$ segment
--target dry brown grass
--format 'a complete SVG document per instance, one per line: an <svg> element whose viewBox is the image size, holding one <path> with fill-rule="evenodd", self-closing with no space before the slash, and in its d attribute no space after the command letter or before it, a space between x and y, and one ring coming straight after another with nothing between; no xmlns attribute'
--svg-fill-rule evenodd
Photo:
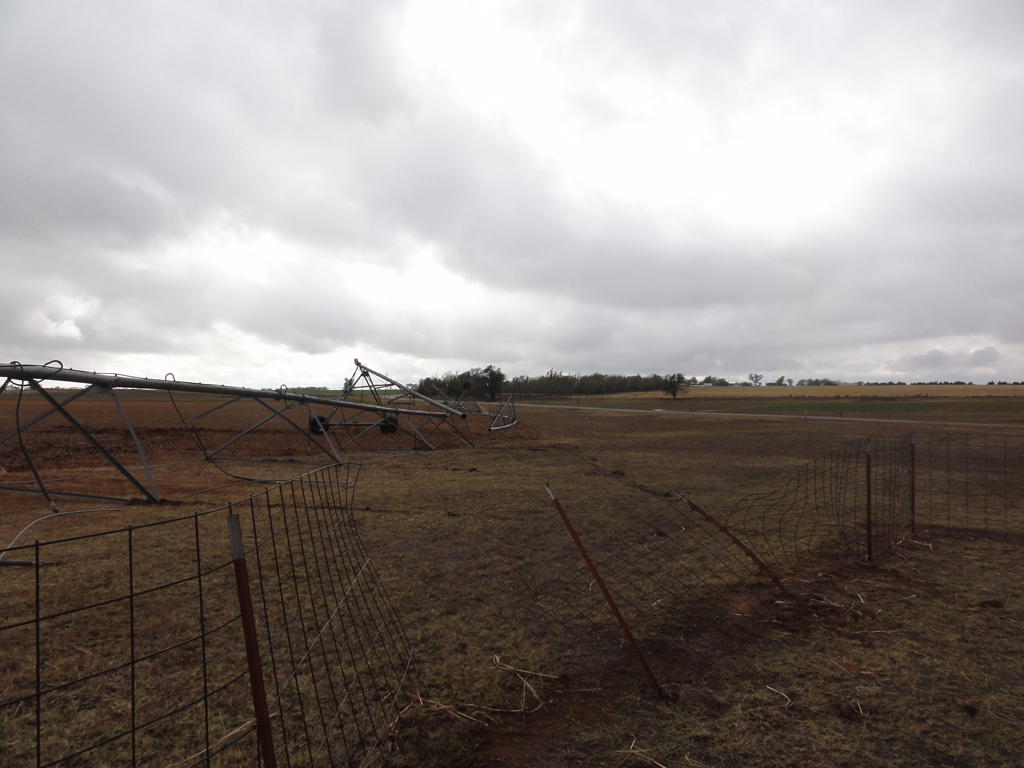
<svg viewBox="0 0 1024 768"><path fill-rule="evenodd" d="M577 556L542 487L550 482L586 539L595 540L615 529L617 516L646 508L674 489L685 491L712 511L726 511L746 493L775 489L800 466L853 437L906 433L907 424L584 411L521 408L522 427L492 435L478 434L478 449L398 455L366 455L355 499L360 530L413 642L417 657L410 699L389 751L395 765L609 765L1004 765L1021 751L1020 723L1024 721L1024 670L1017 661L1023 596L1018 550L1009 545L939 540L909 545L880 566L847 566L806 575L812 598L793 604L764 624L761 634L740 652L723 660L679 702L667 706L650 695L632 666L605 670L595 677L570 676L581 664L570 638L522 609L533 588ZM1020 400L1006 400L991 414L972 410L988 389L1003 397L1012 388L975 386L926 414L956 420L1024 422ZM160 462L182 459L190 448L174 431L177 419L155 403L138 403L131 415L144 441L162 439ZM39 441L83 483L114 483L108 472L61 444L66 433L55 430ZM166 466L157 479L174 493L227 481L206 464ZM0 533L7 537L45 509L39 498L0 494ZM85 516L73 526L113 526L155 514L181 513L172 508L131 507L108 516ZM900 418L912 413L923 399L868 403L876 415ZM72 517L40 523L40 538L66 532ZM203 499L210 507L251 490L237 485ZM251 449L288 456L289 445L272 439ZM29 477L13 456L5 459L8 480ZM670 408L670 398L640 397L637 407ZM819 403L832 409L845 394L830 386ZM713 391L714 397L749 398L753 388ZM757 388L756 397L774 396L776 388ZM880 387L871 387L870 396L889 397ZM628 398L616 398L615 407L631 407Z"/></svg>
<svg viewBox="0 0 1024 768"><path fill-rule="evenodd" d="M913 567L849 567L806 586L816 596L771 619L758 642L724 661L677 705L666 706L654 699L631 662L593 678L568 677L557 683L539 675L515 674L493 664L495 654L515 668L557 677L579 668L572 640L517 609L533 585L576 556L542 489L549 480L581 530L600 538L621 511L641 509L669 489L685 489L713 510L726 510L747 492L774 489L805 462L855 436L902 433L907 426L829 422L730 420L705 417L529 410L529 422L540 434L533 440L470 452L387 458L367 465L361 481L362 529L384 571L418 649L417 681L424 696L451 710L415 706L399 731L397 763L413 765L654 765L695 765L970 764L1002 762L1021 743L1013 722L1024 720L1020 686L1024 672L1007 654L1020 637L1020 570L1007 567L1017 550L997 547L989 556L1010 575L1005 578L978 566L957 577L977 591L1003 589L1002 639L947 622L949 595L928 583L951 576L965 562L960 542L934 542L935 550L909 547L893 559ZM972 640L977 677L958 659L966 649L954 644L939 654L953 631ZM884 663L892 678L879 688L877 668ZM979 617L967 609L981 601L962 603L968 621ZM1006 680L1007 695L992 687Z"/></svg>

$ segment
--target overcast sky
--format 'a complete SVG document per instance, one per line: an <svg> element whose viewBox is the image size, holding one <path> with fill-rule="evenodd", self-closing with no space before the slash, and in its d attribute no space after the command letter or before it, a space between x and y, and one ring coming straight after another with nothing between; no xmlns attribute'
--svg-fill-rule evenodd
<svg viewBox="0 0 1024 768"><path fill-rule="evenodd" d="M762 1L410 2L61 2L0 0L0 356L33 364L59 357L68 367L256 386L338 384L351 373L353 356L408 382L444 370L497 364L509 375L562 371L830 377L846 380L1024 379L1024 2Z"/></svg>

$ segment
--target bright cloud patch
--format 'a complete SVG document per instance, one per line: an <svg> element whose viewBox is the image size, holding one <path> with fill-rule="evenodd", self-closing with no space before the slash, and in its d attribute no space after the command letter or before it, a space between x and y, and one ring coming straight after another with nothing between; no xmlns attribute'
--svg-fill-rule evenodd
<svg viewBox="0 0 1024 768"><path fill-rule="evenodd" d="M0 336L8 358L159 374L175 368L243 383L321 383L357 356L408 380L450 368L497 363L513 375L548 370L634 372L884 379L1024 378L1024 325L1016 292L1023 282L1024 134L1024 9L951 2L940 13L927 6L875 2L722 4L579 2L492 4L453 0L334 4L322 7L97 3L80 9L45 2L14 4L0 13Z"/></svg>

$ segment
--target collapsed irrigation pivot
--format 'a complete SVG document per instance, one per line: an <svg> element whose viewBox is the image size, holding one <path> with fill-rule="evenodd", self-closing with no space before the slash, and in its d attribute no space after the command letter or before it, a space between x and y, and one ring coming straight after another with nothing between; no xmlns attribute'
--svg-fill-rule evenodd
<svg viewBox="0 0 1024 768"><path fill-rule="evenodd" d="M432 399L356 361L356 367L340 398L293 392L284 387L272 390L178 381L169 374L164 380L75 370L49 364L37 366L14 363L0 366L0 394L12 386L17 392L14 429L0 436L0 458L4 448L16 451L33 476L34 483L0 483L0 491L42 494L55 511L58 498L107 502L128 502L127 492L154 503L163 499L147 450L118 395L119 391L165 393L184 434L190 437L203 458L234 477L253 479L239 470L238 464L257 462L276 455L304 453L318 464L341 463L344 451L431 450L438 447L473 446L468 415L487 421L488 432L516 425L515 405L510 397L491 412L473 402L469 410L461 400L453 405ZM80 444L112 468L131 487L119 495L100 495L77 489L73 481L46 477L46 457L34 455L28 433L53 415L76 432ZM115 410L122 425L121 449L102 442L97 429L88 422L100 402ZM42 384L57 382L84 386L58 401ZM42 400L42 410L22 396L28 390ZM92 400L91 406L77 416L72 404L82 405ZM261 439L274 426L273 443ZM136 466L128 466L132 452L137 458ZM99 429L111 431L104 421Z"/></svg>

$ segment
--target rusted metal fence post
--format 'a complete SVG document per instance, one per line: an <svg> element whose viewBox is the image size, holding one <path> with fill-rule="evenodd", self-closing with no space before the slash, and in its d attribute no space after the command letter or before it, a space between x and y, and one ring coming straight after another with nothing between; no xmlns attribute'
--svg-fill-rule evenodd
<svg viewBox="0 0 1024 768"><path fill-rule="evenodd" d="M651 684L662 699L669 699L669 697L659 684L629 628L624 618L619 611L612 597L591 558L550 486L544 485L560 516L606 600L613 615L619 624L640 665Z"/></svg>
<svg viewBox="0 0 1024 768"><path fill-rule="evenodd" d="M871 438L867 439L866 464L866 534L867 560L871 561L873 553L872 532L872 504L871 481L871 463L872 451Z"/></svg>
<svg viewBox="0 0 1024 768"><path fill-rule="evenodd" d="M267 702L251 595L239 518L235 513L230 512L227 519L230 543L239 602L257 727L257 735L262 757L262 763L265 768L276 768L276 759Z"/></svg>

